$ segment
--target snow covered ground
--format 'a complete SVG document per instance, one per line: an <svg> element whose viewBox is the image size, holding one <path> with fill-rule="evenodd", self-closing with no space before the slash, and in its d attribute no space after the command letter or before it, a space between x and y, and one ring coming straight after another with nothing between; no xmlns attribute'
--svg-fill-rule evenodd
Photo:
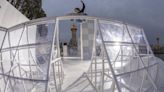
<svg viewBox="0 0 164 92"><path fill-rule="evenodd" d="M158 79L157 83L156 83L159 90L159 92L163 92L164 90L164 61L159 58L157 58L157 62L159 63L159 68L158 75Z"/></svg>

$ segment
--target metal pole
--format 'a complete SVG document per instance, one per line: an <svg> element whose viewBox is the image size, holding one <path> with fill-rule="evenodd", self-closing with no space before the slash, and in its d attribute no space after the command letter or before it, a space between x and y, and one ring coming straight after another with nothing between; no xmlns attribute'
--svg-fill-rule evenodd
<svg viewBox="0 0 164 92"><path fill-rule="evenodd" d="M82 23L80 23L80 35L81 47L81 62L83 59L83 34L82 36L83 32Z"/></svg>
<svg viewBox="0 0 164 92"><path fill-rule="evenodd" d="M147 70L146 68L145 71L147 74L150 81L154 87L157 92L157 88L156 84L155 84ZM129 36L132 42L133 44L134 42L132 38L127 25L126 24L126 28ZM140 60L142 65L143 65L144 68L145 66L145 65L142 59L138 53L137 54ZM135 45L133 45L136 52L137 52L137 49Z"/></svg>
<svg viewBox="0 0 164 92"><path fill-rule="evenodd" d="M30 49L28 45L28 58L30 73L30 77L33 78L33 75L31 74L32 72L31 64L30 55ZM26 33L26 37L27 36L26 38L27 40L27 44L29 44L28 29L28 28L29 27L25 26L26 31L25 29Z"/></svg>
<svg viewBox="0 0 164 92"><path fill-rule="evenodd" d="M112 66L110 59L108 55L108 53L105 45L104 42L103 36L101 32L102 30L101 31L99 20L96 21L96 22L98 26L100 35L102 42L103 48L107 57L108 63L110 67L111 72L114 79L114 81L117 87L118 91L119 92L121 92L121 90L118 83L117 78L116 79L115 73Z"/></svg>
<svg viewBox="0 0 164 92"><path fill-rule="evenodd" d="M52 54L53 56L52 52L54 48L55 36L55 30L54 28L52 41L51 48L51 49L49 61L47 70L47 74L46 79L47 79L46 83L45 92L48 92L49 88L48 89L49 85L49 80L51 67L52 57L53 57ZM56 19L56 24L55 29L57 27L58 23L58 19Z"/></svg>
<svg viewBox="0 0 164 92"><path fill-rule="evenodd" d="M98 92L97 87L96 89L96 85L95 87L94 85L90 80L87 74L85 73L84 73L87 79L91 85L93 89L95 89L96 92Z"/></svg>
<svg viewBox="0 0 164 92"><path fill-rule="evenodd" d="M3 61L2 50L5 40L6 36L8 32L6 30L5 33L1 46L0 50L1 56L1 60L0 64L1 62L2 73L4 74L3 62L2 59ZM6 86L7 83L4 76L2 75L3 77L4 83Z"/></svg>

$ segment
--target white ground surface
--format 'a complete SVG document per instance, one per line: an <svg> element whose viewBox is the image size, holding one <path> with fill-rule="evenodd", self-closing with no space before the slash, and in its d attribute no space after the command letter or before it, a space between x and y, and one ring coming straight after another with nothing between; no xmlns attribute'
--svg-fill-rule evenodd
<svg viewBox="0 0 164 92"><path fill-rule="evenodd" d="M63 62L64 74L65 76L64 75L64 80L63 84L64 82L63 86L65 90L65 87L67 87L77 80L80 76L81 77L84 72L88 72L87 71L89 68L91 62L87 61L73 60L64 60Z"/></svg>
<svg viewBox="0 0 164 92"><path fill-rule="evenodd" d="M63 92L77 92L77 90L82 89L84 89L83 92L95 92L94 90L89 83L86 78L80 78L85 71L86 73L88 69L91 62L86 61L72 60L64 60L63 64L64 68L65 78L63 84L64 82L63 87L63 89L67 88L69 86L78 79L78 82L77 82L68 89L67 89ZM164 75L164 61L158 58L157 57L157 61L159 64L158 79L158 81L156 82L159 92L163 92L164 88L164 79L163 81ZM112 90L108 89L108 84L105 85L107 89L103 91L105 92L109 92ZM136 85L138 83L136 80ZM133 81L134 83L135 81L135 80ZM134 88L135 90L135 87Z"/></svg>
<svg viewBox="0 0 164 92"><path fill-rule="evenodd" d="M158 77L157 86L159 90L159 92L164 92L164 61L159 58L157 58L157 60L159 64L159 68Z"/></svg>

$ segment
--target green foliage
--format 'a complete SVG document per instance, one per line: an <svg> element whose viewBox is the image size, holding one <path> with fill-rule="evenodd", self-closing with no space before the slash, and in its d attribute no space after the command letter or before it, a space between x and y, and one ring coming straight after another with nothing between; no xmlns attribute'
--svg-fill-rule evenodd
<svg viewBox="0 0 164 92"><path fill-rule="evenodd" d="M6 0L8 1L21 12L23 13L21 14L23 14L27 17L32 20L33 19L44 17L46 17L46 15L44 11L41 6L42 5L41 1L42 2L41 0Z"/></svg>

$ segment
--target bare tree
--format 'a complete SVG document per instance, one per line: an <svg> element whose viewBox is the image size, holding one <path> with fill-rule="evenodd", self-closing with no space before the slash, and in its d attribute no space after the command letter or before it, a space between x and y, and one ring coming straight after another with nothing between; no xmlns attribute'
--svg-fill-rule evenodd
<svg viewBox="0 0 164 92"><path fill-rule="evenodd" d="M47 16L46 15L44 11L41 6L42 6L42 1L40 0L6 0L9 2L21 12L27 17L30 19L34 19L39 18Z"/></svg>

